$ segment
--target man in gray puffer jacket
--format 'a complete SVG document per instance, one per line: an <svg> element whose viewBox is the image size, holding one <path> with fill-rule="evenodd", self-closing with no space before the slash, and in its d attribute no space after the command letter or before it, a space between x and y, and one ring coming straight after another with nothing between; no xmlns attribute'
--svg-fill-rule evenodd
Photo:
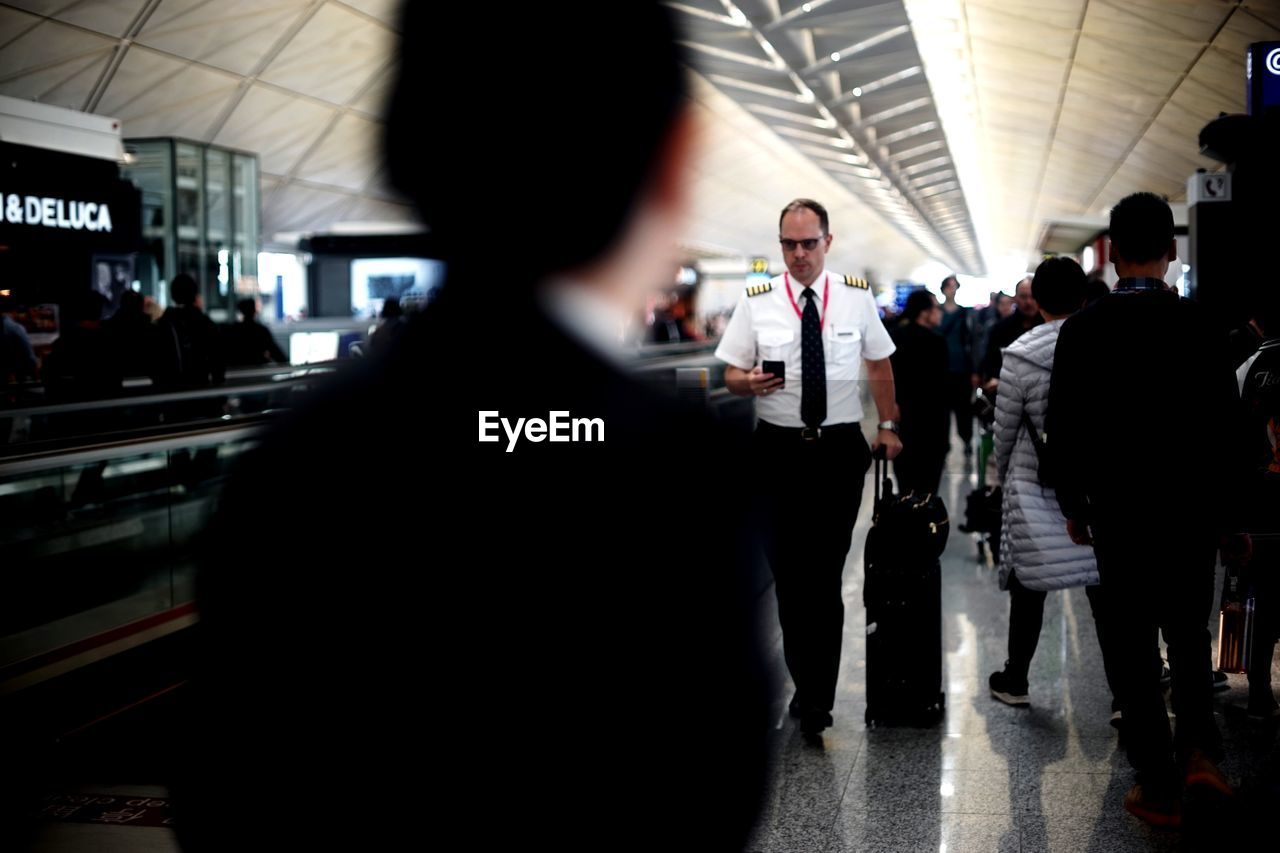
<svg viewBox="0 0 1280 853"><path fill-rule="evenodd" d="M1039 484L1039 458L1023 419L1024 411L1042 436L1054 353L1059 331L1066 318L1083 306L1087 278L1079 265L1067 257L1045 260L1036 270L1031 289L1046 322L1028 331L1005 349L997 396L996 435L997 464L1003 488L1002 527L999 584L1010 593L1009 657L1002 672L992 673L988 684L994 697L1010 705L1029 705L1027 674L1039 639L1047 591L1084 585L1094 617L1109 687L1115 697L1115 674L1105 637L1102 593L1093 549L1072 543L1054 491ZM1118 706L1113 702L1113 724L1119 724Z"/></svg>

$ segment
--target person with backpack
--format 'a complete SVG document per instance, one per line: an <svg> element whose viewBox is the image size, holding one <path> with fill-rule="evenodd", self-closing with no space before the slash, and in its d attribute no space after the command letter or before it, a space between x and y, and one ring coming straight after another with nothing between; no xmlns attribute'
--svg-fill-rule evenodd
<svg viewBox="0 0 1280 853"><path fill-rule="evenodd" d="M205 387L211 384L221 384L225 377L225 360L217 326L204 312L200 305L197 282L187 273L180 273L171 281L170 292L173 305L166 310L159 322L160 370L157 374L160 384L190 388Z"/></svg>

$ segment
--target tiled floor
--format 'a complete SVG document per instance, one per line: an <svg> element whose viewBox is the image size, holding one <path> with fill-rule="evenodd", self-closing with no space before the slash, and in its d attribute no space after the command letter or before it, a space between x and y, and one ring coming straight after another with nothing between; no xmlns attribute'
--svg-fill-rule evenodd
<svg viewBox="0 0 1280 853"><path fill-rule="evenodd" d="M946 717L935 729L865 728L864 723L865 614L862 604L862 546L870 520L870 477L845 574L845 637L834 727L825 732L821 747L807 743L785 711L791 688L781 661L781 639L775 633L773 650L785 689L777 701L773 769L760 820L747 850L840 853L844 851L924 851L944 853L963 851L1152 851L1197 849L1198 844L1178 834L1150 829L1123 811L1121 799L1132 783L1131 771L1109 723L1110 701L1088 604L1082 588L1049 596L1042 633L1030 676L1031 709L1010 708L990 697L985 680L1006 658L1008 602L989 563L979 561L974 537L953 529L942 563ZM1230 690L1216 694L1218 717L1229 753L1223 768L1236 784L1246 784L1244 803L1254 795L1273 803L1277 761L1273 735L1244 721L1245 677L1232 675ZM956 446L941 488L955 524L959 524L972 473ZM1221 844L1238 824L1223 817ZM771 593L764 604L773 611Z"/></svg>

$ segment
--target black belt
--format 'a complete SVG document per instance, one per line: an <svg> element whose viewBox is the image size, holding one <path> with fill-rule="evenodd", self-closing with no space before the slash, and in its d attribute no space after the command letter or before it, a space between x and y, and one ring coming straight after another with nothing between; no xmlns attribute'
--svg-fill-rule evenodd
<svg viewBox="0 0 1280 853"><path fill-rule="evenodd" d="M773 435L788 435L806 441L818 441L825 435L837 435L853 431L860 431L859 422L849 422L816 427L782 427L759 419L756 431Z"/></svg>

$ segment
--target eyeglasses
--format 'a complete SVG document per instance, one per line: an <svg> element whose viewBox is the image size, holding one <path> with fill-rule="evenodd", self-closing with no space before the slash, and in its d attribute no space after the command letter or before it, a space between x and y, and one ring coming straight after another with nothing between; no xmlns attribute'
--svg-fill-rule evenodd
<svg viewBox="0 0 1280 853"><path fill-rule="evenodd" d="M779 241L784 251L788 252L792 252L796 250L797 246L801 247L806 251L813 251L823 238L813 238L798 240L782 238Z"/></svg>

